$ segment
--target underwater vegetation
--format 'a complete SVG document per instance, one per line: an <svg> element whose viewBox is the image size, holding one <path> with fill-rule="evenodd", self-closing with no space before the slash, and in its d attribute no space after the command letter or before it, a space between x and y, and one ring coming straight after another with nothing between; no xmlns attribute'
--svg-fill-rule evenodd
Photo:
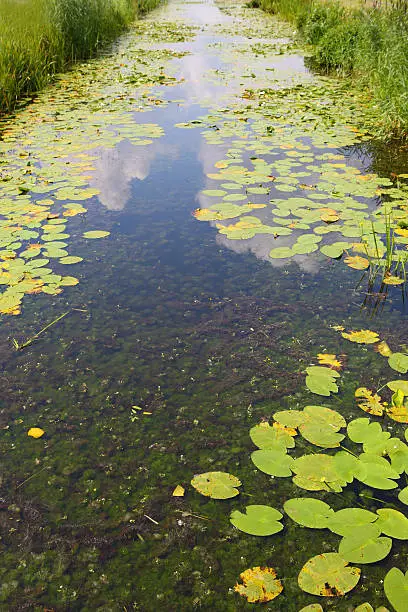
<svg viewBox="0 0 408 612"><path fill-rule="evenodd" d="M0 0L0 113L10 111L24 98L42 89L59 72L66 69L74 61L94 56L101 46L115 39L135 18L158 5L161 0Z"/></svg>
<svg viewBox="0 0 408 612"><path fill-rule="evenodd" d="M320 597L342 597L358 585L362 569L351 564L373 564L385 559L390 553L394 540L408 540L408 520L402 508L408 504L408 428L397 437L383 429L380 422L365 418L357 418L348 422L339 412L322 405L307 405L302 410L292 409L276 412L251 428L249 434L256 448L250 458L257 469L275 479L292 477L292 481L299 489L310 492L327 492L325 499L341 494L353 482L358 502L355 507L346 506L346 496L341 508L335 511L329 504L318 497L294 497L283 502L284 513L301 528L327 530L341 537L337 551L323 552L310 558L300 569L297 582L302 591ZM282 512L270 506L250 504L241 511L233 510L230 515L230 521L234 527L244 533L259 537L271 536L284 531L286 521ZM355 396L366 400L358 406L373 416L382 417L384 410L394 421L408 424L408 380L394 380L385 384L392 393L389 403L381 404L381 398L365 388L356 389ZM274 568L258 566L239 574L243 584L236 583L234 590L251 603L267 602L279 596L284 587ZM242 491L243 482L233 474L218 471L195 475L190 483L200 494L218 500L236 498ZM306 368L306 385L312 394L329 396L339 390L329 376L339 377L342 366L336 355L318 354L319 365ZM384 576L384 593L396 612L407 611L408 572L404 564L404 572L394 566ZM362 345L376 345L378 353L388 356L390 367L402 373L408 372L408 355L401 353L396 362L391 359L393 354L375 331L365 330L345 332L338 326L344 339ZM296 453L296 439L299 435L309 443L319 448L319 453L301 445L302 454ZM377 491L391 491L395 494L381 500ZM319 604L312 604L301 610L323 610ZM369 603L360 605L355 610L373 610ZM379 506L375 512L368 509L373 501Z"/></svg>
<svg viewBox="0 0 408 612"><path fill-rule="evenodd" d="M406 94L408 78L408 24L406 3L392 2L383 6L381 2L373 6L369 3L348 6L340 2L322 2L314 0L252 0L251 4L278 15L294 23L304 41L312 46L313 64L327 72L333 72L343 75L351 75L354 84L368 88L379 108L381 123L376 130L384 135L406 136L408 132L408 104Z"/></svg>

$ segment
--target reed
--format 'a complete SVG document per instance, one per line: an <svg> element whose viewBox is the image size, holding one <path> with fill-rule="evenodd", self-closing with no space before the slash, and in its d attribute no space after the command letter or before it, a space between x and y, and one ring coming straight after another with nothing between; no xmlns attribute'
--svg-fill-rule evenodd
<svg viewBox="0 0 408 612"><path fill-rule="evenodd" d="M102 45L115 39L136 17L158 5L161 0L0 0L0 112L9 112L22 100L41 89L50 82L56 73L66 69L76 60L87 59L95 55Z"/></svg>

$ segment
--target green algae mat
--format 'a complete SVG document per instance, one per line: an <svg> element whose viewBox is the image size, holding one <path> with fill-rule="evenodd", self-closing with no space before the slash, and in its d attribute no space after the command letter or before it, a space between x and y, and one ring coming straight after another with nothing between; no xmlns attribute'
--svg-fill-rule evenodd
<svg viewBox="0 0 408 612"><path fill-rule="evenodd" d="M408 154L403 143L386 144L376 140L377 114L365 92L351 89L348 83L313 73L291 27L242 4L172 1L150 14L96 59L79 65L0 125L0 362L2 367L0 501L0 609L41 611L220 610L407 612L408 470L408 328L406 324L406 277L408 254Z"/></svg>

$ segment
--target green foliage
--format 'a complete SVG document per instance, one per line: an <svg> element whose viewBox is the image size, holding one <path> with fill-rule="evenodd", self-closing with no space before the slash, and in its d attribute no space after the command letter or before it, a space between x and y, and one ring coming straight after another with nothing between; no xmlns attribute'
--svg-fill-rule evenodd
<svg viewBox="0 0 408 612"><path fill-rule="evenodd" d="M46 85L58 71L65 69L72 61L92 57L103 44L116 38L137 15L156 6L160 0L70 0L18 0L0 0L0 111L11 111L21 98L37 91Z"/></svg>
<svg viewBox="0 0 408 612"><path fill-rule="evenodd" d="M279 511L269 506L261 505L251 505L246 507L246 514L236 510L231 513L230 520L235 527L240 530L251 535L264 536L272 535L282 530L284 526L279 521L283 516Z"/></svg>
<svg viewBox="0 0 408 612"><path fill-rule="evenodd" d="M408 612L408 571L404 574L400 569L393 567L389 571L385 577L384 582L384 590L388 599L396 611L397 612Z"/></svg>
<svg viewBox="0 0 408 612"><path fill-rule="evenodd" d="M345 9L335 2L321 4L316 0L259 0L257 5L264 10L275 13L296 24L302 37L307 42L314 46L314 64L326 71L334 71L344 74L351 74L364 86L369 87L380 109L383 122L383 130L406 134L408 129L408 99L406 95L408 76L408 22L405 11L395 3L390 9L381 11L372 8L356 9Z"/></svg>

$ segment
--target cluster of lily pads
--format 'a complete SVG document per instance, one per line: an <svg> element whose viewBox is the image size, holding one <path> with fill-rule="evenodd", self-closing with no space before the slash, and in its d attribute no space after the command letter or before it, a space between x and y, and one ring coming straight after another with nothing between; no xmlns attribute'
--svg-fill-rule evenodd
<svg viewBox="0 0 408 612"><path fill-rule="evenodd" d="M0 314L20 314L23 295L36 293L57 294L65 287L77 284L79 280L72 276L65 276L62 270L68 264L81 263L82 257L68 253L69 221L71 217L85 214L88 210L83 204L99 194L99 189L92 186L95 168L93 164L100 149L113 148L126 139L134 146L148 146L163 135L163 129L155 123L139 123L135 114L166 103L151 92L154 85L169 85L175 83L175 78L165 73L165 68L174 57L180 57L180 53L167 49L146 48L142 41L151 39L175 41L193 36L194 28L187 26L180 28L179 24L144 21L135 25L135 32L123 38L115 54L79 65L70 74L61 76L56 85L42 94L28 107L11 120L6 118L0 124L0 198L2 203L0 218L0 283L3 287L0 297ZM85 239L107 237L110 231L96 230L83 233Z"/></svg>
<svg viewBox="0 0 408 612"><path fill-rule="evenodd" d="M327 258L342 258L347 266L363 271L375 265L383 268L383 284L396 285L405 283L405 265L408 260L408 174L390 178L364 172L349 163L347 152L340 149L371 139L370 126L375 123L375 111L368 107L363 94L348 91L345 84L305 73L298 75L300 82L288 84L277 67L276 74L261 72L263 56L248 59L248 40L235 43L233 52L224 51L226 69L213 71L212 80L230 86L234 93L223 109L215 102L211 112L191 122L176 124L182 128L200 128L208 144L227 147L226 155L215 164L216 171L208 174L209 184L199 195L200 206L193 214L198 220L213 222L227 245L232 241L247 241L248 247L256 247L257 237L270 246L269 253L270 259L287 259L320 251ZM394 234L394 248L390 255L385 237L388 226ZM276 25L272 20L261 29L259 36L269 36ZM272 61L276 56L276 47L268 48L266 38L260 42L266 44L264 54ZM244 57L246 70L254 77L253 87L249 88L241 65ZM243 9L235 8L229 11L241 23Z"/></svg>
<svg viewBox="0 0 408 612"><path fill-rule="evenodd" d="M336 512L329 504L313 497L295 497L283 503L283 511L293 522L310 529L327 529L341 537L337 551L319 554L310 559L299 571L298 586L307 593L328 597L342 596L358 584L362 569L348 564L369 564L384 560L392 550L393 539L408 540L408 519L405 513L395 508L396 504L408 505L408 487L406 483L408 472L408 428L404 431L404 440L382 429L381 423L366 417L353 419L349 422L338 412L322 405L307 405L301 410L294 409L274 412L272 424L267 419L250 428L250 437L257 449L252 452L251 459L257 469L274 478L292 478L293 484L302 490L310 492L340 493L353 482L375 489L398 493L375 512L359 507L344 508ZM284 530L283 513L276 508L257 504L247 506L244 511L233 510L229 520L238 529L253 536L271 536ZM279 595L283 587L273 568L256 567L241 573L242 584L237 584L235 590L252 602L267 602ZM306 382L311 393L328 396L338 390L336 382L342 363L336 356L323 353L318 355L319 366L308 367ZM236 476L223 472L209 472L194 476L190 484L201 494L216 499L229 499L237 496L242 483ZM383 410L395 421L408 424L408 381L398 379L386 383L392 394L389 402L381 404ZM397 612L405 612L408 588L408 571L405 576L399 568L392 568L384 578L385 595ZM347 340L361 344L378 344L379 352L385 355L394 354L376 332L365 330L345 332L341 325L336 327ZM378 396L367 389L359 387L356 391L362 409L371 414L378 415ZM304 441L319 447L320 451L297 455L295 439L299 434ZM318 605L314 604L303 610L322 610ZM373 610L368 603L356 610Z"/></svg>

